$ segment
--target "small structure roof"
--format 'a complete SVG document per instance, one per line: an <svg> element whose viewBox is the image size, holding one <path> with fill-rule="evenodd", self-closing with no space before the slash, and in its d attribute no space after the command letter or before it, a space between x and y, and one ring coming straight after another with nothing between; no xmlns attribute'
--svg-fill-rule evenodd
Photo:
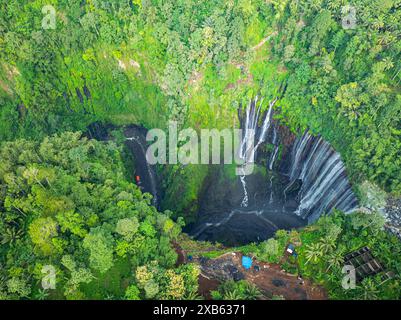
<svg viewBox="0 0 401 320"><path fill-rule="evenodd" d="M346 265L352 265L355 269L356 276L356 280L359 282L365 278L369 276L374 275L384 270L381 265L373 256L369 248L366 246L348 254L344 257L344 261Z"/></svg>

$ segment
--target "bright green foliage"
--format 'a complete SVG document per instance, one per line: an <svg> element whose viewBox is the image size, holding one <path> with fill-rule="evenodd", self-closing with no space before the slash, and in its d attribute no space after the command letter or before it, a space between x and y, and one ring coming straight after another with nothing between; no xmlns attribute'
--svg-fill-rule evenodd
<svg viewBox="0 0 401 320"><path fill-rule="evenodd" d="M372 213L368 214L360 212L347 215L337 212L331 216L323 217L314 225L306 228L300 232L302 244L297 250L299 254L298 261L299 272L304 276L324 285L332 299L398 299L401 283L398 276L383 283L380 274L366 279L355 289L345 290L342 286L342 280L345 274L341 271L344 265L344 255L364 246L368 246L377 260L383 265L386 271L390 271L397 275L401 270L401 244L396 237L383 230L383 219L379 213Z"/></svg>
<svg viewBox="0 0 401 320"><path fill-rule="evenodd" d="M50 255L54 249L52 242L52 239L57 236L57 225L55 221L50 217L46 218L39 218L33 221L30 225L29 230L29 234L33 243L38 246L44 255Z"/></svg>
<svg viewBox="0 0 401 320"><path fill-rule="evenodd" d="M128 300L140 300L140 292L136 285L131 285L126 289L125 298Z"/></svg>
<svg viewBox="0 0 401 320"><path fill-rule="evenodd" d="M272 238L268 240L267 240L264 246L263 253L265 256L266 254L266 260L269 261L275 261L279 255L279 245L278 241L273 238Z"/></svg>
<svg viewBox="0 0 401 320"><path fill-rule="evenodd" d="M160 267L159 262L154 261L148 266L141 266L136 269L136 280L139 288L145 293L145 297L149 299L171 299L178 300L196 296L198 282L199 270L197 266L193 264L189 264L183 265L175 269L171 269L164 271Z"/></svg>
<svg viewBox="0 0 401 320"><path fill-rule="evenodd" d="M150 197L141 193L136 186L126 181L120 150L113 142L104 143L82 138L80 133L66 133L48 137L38 142L22 140L2 143L0 151L0 201L4 204L0 211L0 235L2 243L0 250L1 277L0 290L3 298L28 297L82 299L90 297L104 298L111 292L115 297L123 298L129 282L135 285L136 278L132 272L138 265L145 265L154 260L159 261L158 276L154 278L154 283L138 294L140 298L155 294L157 285L163 290L163 279L172 277L171 271L166 271L174 266L177 256L170 241L180 233L180 227L170 219L171 212L158 213L150 204ZM56 273L56 290L50 290L44 295L40 286L43 275L41 271L44 265L54 266ZM172 281L176 286L194 288L198 283L187 277L188 271L184 268L174 270L174 275L180 279ZM125 260L120 259L123 248ZM132 288L130 297L136 297ZM185 295L186 289L179 296Z"/></svg>
<svg viewBox="0 0 401 320"><path fill-rule="evenodd" d="M116 145L81 139L81 134L67 132L82 130L95 120L121 125L136 123L149 127L165 128L169 119L196 129L239 127L237 111L256 95L265 97L265 102L279 96L275 109L275 117L299 134L308 127L314 133L319 133L340 152L353 182L371 181L361 187L362 205L374 201L373 209L383 206L385 195L380 189L401 195L401 158L400 31L401 11L397 0L353 0L357 14L356 29L345 29L341 26L343 1L235 0L210 0L95 1L67 0L50 1L56 7L57 30L42 28L42 0L9 0L0 2L0 141L14 141L1 143L0 156L0 298L62 298L75 299L112 297L129 299L146 298L184 299L196 296L196 268L191 265L173 269L177 256L170 243L181 233L181 216L193 223L203 184L210 171L208 166L172 165L162 169L164 196L162 207L174 210L160 213L150 205L150 199L125 179L120 150ZM343 253L366 244L379 248L375 252L386 265L400 274L398 243L382 231L383 221L378 215L357 214L345 217L341 215L320 219L315 228L302 231L300 236L279 231L274 238L260 244L247 246L259 257L270 262L279 262L289 241L302 243L299 260L302 272L327 286L333 297L392 297L400 290L398 281L379 286L376 279L364 281L358 292L344 293L338 289L339 270ZM45 293L40 287L41 266L53 264L57 271L57 290ZM243 299L245 290L242 282L216 294L220 298ZM372 181L379 187L370 188Z"/></svg>
<svg viewBox="0 0 401 320"><path fill-rule="evenodd" d="M273 263L279 263L284 254L285 249L288 244L290 237L287 231L283 230L278 230L275 235L275 238L271 238L259 244L258 244L256 248L250 248L251 252L255 253L258 259Z"/></svg>
<svg viewBox="0 0 401 320"><path fill-rule="evenodd" d="M15 294L21 297L28 297L31 291L27 283L24 279L13 277L14 278L10 278L7 282L7 287L8 291L12 294Z"/></svg>
<svg viewBox="0 0 401 320"><path fill-rule="evenodd" d="M243 280L236 282L231 280L223 283L218 289L217 291L213 291L212 294L213 298L219 300L255 300L263 296L258 288L253 284Z"/></svg>
<svg viewBox="0 0 401 320"><path fill-rule="evenodd" d="M113 239L111 235L108 235L98 229L93 229L93 231L86 236L83 243L83 248L90 251L89 260L90 266L95 270L104 273L110 269L113 265Z"/></svg>
<svg viewBox="0 0 401 320"><path fill-rule="evenodd" d="M117 222L116 231L119 234L123 236L125 240L131 241L136 232L137 232L139 225L138 221L136 217L131 218L127 219L122 219Z"/></svg>
<svg viewBox="0 0 401 320"><path fill-rule="evenodd" d="M94 120L110 120L116 123L140 122L148 126L165 125L164 121L170 117L183 122L187 117L187 95L185 91L197 72L209 65L223 75L222 66L230 61L239 60L244 50L257 44L265 35L269 8L264 1L242 1L245 5L236 5L231 1L212 0L206 3L192 0L178 2L174 0L162 1L150 1L143 6L137 1L122 0L106 5L98 1L60 0L54 6L56 10L56 29L42 30L42 1L12 1L0 3L1 18L1 39L0 46L1 72L0 101L5 107L0 110L2 122L0 137L14 134L35 135L63 130L81 129Z"/></svg>
<svg viewBox="0 0 401 320"><path fill-rule="evenodd" d="M281 118L295 131L302 131L309 127L313 132L322 134L342 155L354 180L367 179L373 181L386 190L401 195L401 142L399 130L401 126L400 80L401 75L400 52L401 41L398 35L400 28L401 14L396 0L384 1L359 0L350 3L356 10L356 27L351 29L343 29L342 22L343 15L341 1L331 1L321 2L307 1L283 3L283 13L276 22L279 30L273 49L274 56L283 62L288 71L287 88L281 103Z"/></svg>

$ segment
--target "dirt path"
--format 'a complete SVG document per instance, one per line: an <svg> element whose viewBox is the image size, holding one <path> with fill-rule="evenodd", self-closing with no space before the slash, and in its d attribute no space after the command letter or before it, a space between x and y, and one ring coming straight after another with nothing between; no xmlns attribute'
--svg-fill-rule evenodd
<svg viewBox="0 0 401 320"><path fill-rule="evenodd" d="M245 65L241 63L236 63L238 64L233 63L238 69L242 69L244 71L242 71L246 76L247 77L238 80L234 83L230 83L226 86L225 91L229 90L234 89L239 86L249 84L253 82L253 76ZM258 44L251 48L249 49L252 51L256 51L261 48L264 44L277 34L277 32L273 32L273 33L266 37L261 40Z"/></svg>
<svg viewBox="0 0 401 320"><path fill-rule="evenodd" d="M233 261L238 268L244 272L245 278L248 281L256 285L262 292L266 298L270 298L273 296L281 296L288 300L327 300L327 295L324 289L318 286L314 285L308 280L299 280L297 276L287 273L281 269L279 265L260 262L256 260L253 260L253 266L259 266L260 270L256 272L254 269L246 270L241 266L241 258L242 256L239 252L233 257Z"/></svg>
<svg viewBox="0 0 401 320"><path fill-rule="evenodd" d="M179 266L186 263L186 255L182 248L175 242L172 242L172 244L176 253L177 253L178 257L177 256L176 266Z"/></svg>
<svg viewBox="0 0 401 320"><path fill-rule="evenodd" d="M270 38L278 34L276 33L278 32L273 32L273 33L263 39L255 46L250 49L254 51L255 51L262 47Z"/></svg>
<svg viewBox="0 0 401 320"><path fill-rule="evenodd" d="M253 259L253 266L258 266L260 271L256 271L253 267L249 271L244 269L241 262L242 254L238 252L231 252L214 259L208 259L200 257L193 257L192 262L198 263L201 269L201 273L198 280L199 286L198 293L207 299L211 299L210 292L217 289L222 282L232 279L243 279L257 286L263 294L263 299L272 299L273 296L281 296L286 300L327 300L327 294L323 287L312 284L309 280L299 280L297 276L287 273L281 269L279 265L262 262ZM173 243L174 247L178 255L177 265L188 262L186 254L177 243Z"/></svg>
<svg viewBox="0 0 401 320"><path fill-rule="evenodd" d="M212 299L211 292L217 290L221 283L220 281L216 279L212 279L208 278L201 274L198 279L198 293L205 298L205 299L210 300Z"/></svg>

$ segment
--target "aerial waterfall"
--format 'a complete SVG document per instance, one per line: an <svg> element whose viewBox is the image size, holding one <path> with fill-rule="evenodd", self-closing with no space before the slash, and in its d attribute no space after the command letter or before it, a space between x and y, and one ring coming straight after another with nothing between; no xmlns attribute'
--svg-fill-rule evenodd
<svg viewBox="0 0 401 320"><path fill-rule="evenodd" d="M298 208L296 214L306 219L310 222L315 221L321 214L330 213L332 209L336 208L346 212L352 211L357 206L357 200L348 181L344 164L341 159L339 154L325 141L320 137L314 137L306 131L301 138L297 139L293 147L291 157L291 163L289 173L291 183L298 179L302 180L302 186L299 195L300 203Z"/></svg>
<svg viewBox="0 0 401 320"><path fill-rule="evenodd" d="M263 103L256 98L249 103L244 113L239 115L243 134L238 153L243 165L238 168L239 180L227 181L223 168L219 170L220 174L210 176L208 191L203 198L199 212L199 220L190 227L190 234L197 239L207 241L216 241L231 245L236 245L260 241L273 237L278 229L300 228L316 220L323 214L328 214L335 208L348 213L357 207L357 200L348 181L345 168L339 154L326 142L320 137L315 137L307 132L301 137L292 142L293 135L284 127L272 121L274 101L270 102L266 113L261 110ZM262 152L266 162L266 172L258 170L246 176L246 165L256 163L257 152ZM269 153L258 148L266 143L273 145Z"/></svg>
<svg viewBox="0 0 401 320"><path fill-rule="evenodd" d="M263 98L260 102L257 108L258 99L257 95L255 99L250 101L246 110L246 116L243 128L244 133L239 152L239 158L243 161L244 165L255 162L256 153L259 146L265 142L271 123L273 107L278 98L269 103L269 108L265 117L257 139L255 139L259 127L258 126L260 112L263 102ZM244 207L248 207L248 194L246 185L245 174L240 176L240 179L244 192L244 197L241 206ZM244 172L243 166L242 168L242 172ZM255 140L257 141L255 145Z"/></svg>

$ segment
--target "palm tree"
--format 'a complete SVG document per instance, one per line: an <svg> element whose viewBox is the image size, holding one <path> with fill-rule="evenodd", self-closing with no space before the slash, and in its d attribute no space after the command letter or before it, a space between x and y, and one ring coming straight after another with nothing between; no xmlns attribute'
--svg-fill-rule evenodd
<svg viewBox="0 0 401 320"><path fill-rule="evenodd" d="M10 228L6 228L2 236L0 244L5 244L9 243L11 245L17 240L21 238L23 235L23 230L12 227L8 227Z"/></svg>
<svg viewBox="0 0 401 320"><path fill-rule="evenodd" d="M48 296L49 295L47 291L43 289L39 289L35 296L35 299L40 300L46 300L46 299Z"/></svg>
<svg viewBox="0 0 401 320"><path fill-rule="evenodd" d="M329 265L326 271L326 272L329 271L330 268L337 267L339 268L343 263L344 261L343 254L338 249L330 254L327 261Z"/></svg>
<svg viewBox="0 0 401 320"><path fill-rule="evenodd" d="M327 254L332 251L332 250L335 246L335 242L330 238L328 237L324 237L320 242L322 249L324 254Z"/></svg>
<svg viewBox="0 0 401 320"><path fill-rule="evenodd" d="M384 70L388 71L389 70L394 67L394 64L391 58L387 57L385 58L384 58L382 62L384 63Z"/></svg>
<svg viewBox="0 0 401 320"><path fill-rule="evenodd" d="M200 300L203 298L196 292L198 291L194 290L189 292L184 296L184 300Z"/></svg>
<svg viewBox="0 0 401 320"><path fill-rule="evenodd" d="M337 12L340 7L341 7L342 3L342 1L333 0L329 0L327 6L329 10Z"/></svg>
<svg viewBox="0 0 401 320"><path fill-rule="evenodd" d="M248 300L255 300L261 297L262 295L261 291L253 284L252 283L248 283L246 284L245 293L245 299Z"/></svg>
<svg viewBox="0 0 401 320"><path fill-rule="evenodd" d="M378 40L380 44L388 46L386 45L388 45L397 39L394 35L389 32L385 32L378 35Z"/></svg>
<svg viewBox="0 0 401 320"><path fill-rule="evenodd" d="M242 300L243 298L239 292L235 289L234 290L225 292L223 297L225 301L226 300Z"/></svg>
<svg viewBox="0 0 401 320"><path fill-rule="evenodd" d="M105 296L105 300L116 300L115 296L113 294L109 293L108 292Z"/></svg>
<svg viewBox="0 0 401 320"><path fill-rule="evenodd" d="M374 19L372 23L372 27L377 30L378 30L384 27L384 24L383 17L379 17L375 19Z"/></svg>
<svg viewBox="0 0 401 320"><path fill-rule="evenodd" d="M363 280L362 285L360 288L363 292L362 296L360 297L364 300L377 300L378 297L377 294L379 291L376 286L375 282L370 278L367 278Z"/></svg>
<svg viewBox="0 0 401 320"><path fill-rule="evenodd" d="M305 256L306 254L306 264L310 262L310 261L313 263L317 263L324 253L323 248L321 243L312 243L306 247Z"/></svg>

